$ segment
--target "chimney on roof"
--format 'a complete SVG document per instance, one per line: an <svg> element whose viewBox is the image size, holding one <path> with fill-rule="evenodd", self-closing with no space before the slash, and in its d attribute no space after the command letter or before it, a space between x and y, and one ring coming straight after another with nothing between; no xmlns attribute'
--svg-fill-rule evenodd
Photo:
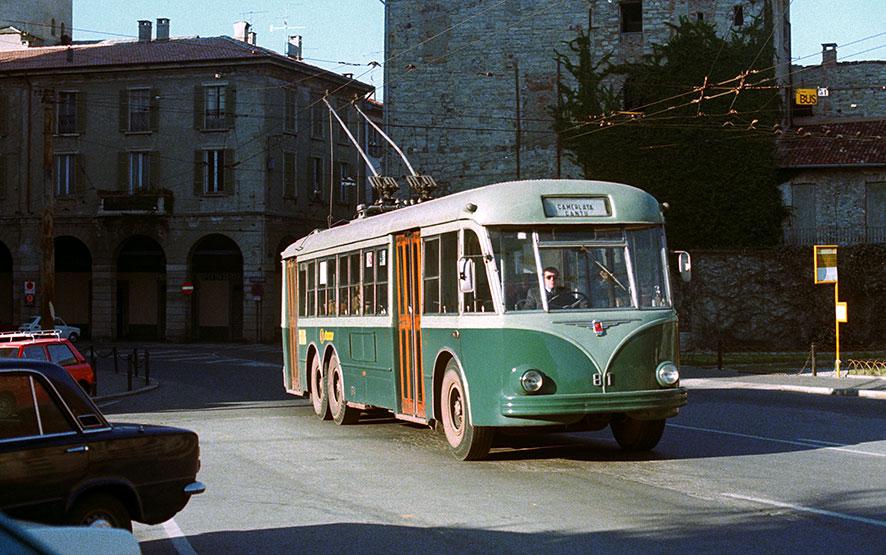
<svg viewBox="0 0 886 555"><path fill-rule="evenodd" d="M152 39L152 22L149 20L138 20L138 32L139 42L150 42Z"/></svg>
<svg viewBox="0 0 886 555"><path fill-rule="evenodd" d="M822 43L822 65L832 65L837 63L837 43Z"/></svg>
<svg viewBox="0 0 886 555"><path fill-rule="evenodd" d="M302 60L302 35L293 35L288 37L287 52L287 56L294 59L298 61Z"/></svg>
<svg viewBox="0 0 886 555"><path fill-rule="evenodd" d="M234 23L234 39L244 42L248 42L248 36L251 30L251 26L248 22L244 21L239 21Z"/></svg>
<svg viewBox="0 0 886 555"><path fill-rule="evenodd" d="M169 41L170 20L167 18L157 18L156 23L156 41Z"/></svg>
<svg viewBox="0 0 886 555"><path fill-rule="evenodd" d="M249 31L247 34L247 43L254 46L256 45L257 37L256 32L254 31Z"/></svg>

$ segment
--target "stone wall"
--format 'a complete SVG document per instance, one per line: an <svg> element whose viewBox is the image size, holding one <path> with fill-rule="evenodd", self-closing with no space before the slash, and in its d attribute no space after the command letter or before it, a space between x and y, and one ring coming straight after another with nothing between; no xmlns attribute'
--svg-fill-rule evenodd
<svg viewBox="0 0 886 555"><path fill-rule="evenodd" d="M829 97L819 97L818 105L812 107L812 119L795 118L795 123L813 123L813 120L845 118L870 119L886 117L886 61L871 61L846 62L813 66L793 66L793 80L795 88L809 88L828 87Z"/></svg>
<svg viewBox="0 0 886 555"><path fill-rule="evenodd" d="M604 0L529 0L444 2L440 0L389 0L386 4L386 48L385 83L385 120L388 130L419 172L433 175L448 192L516 178L582 177L581 170L559 154L552 116L557 100L557 51L568 53L567 43L583 31L590 36L593 55L599 59L612 53L611 63L635 61L652 51L652 45L668 41L672 27L683 16L697 18L699 13L725 35L733 29L733 7L743 5L745 26L761 11L764 3L750 0L642 0L642 32L621 32L621 3ZM390 175L406 173L397 159L388 158ZM773 38L783 53L787 50L781 25ZM521 129L518 164L517 113Z"/></svg>
<svg viewBox="0 0 886 555"><path fill-rule="evenodd" d="M676 298L682 332L689 332L689 349L714 351L721 340L726 351L763 350L806 350L814 340L821 349L834 349L834 286L813 284L813 255L810 246L757 251L698 251L692 253L692 280L688 283L677 282ZM886 349L886 320L882 319L883 301L886 296L886 246L863 245L838 249L839 299L848 303L849 322L841 325L841 349Z"/></svg>

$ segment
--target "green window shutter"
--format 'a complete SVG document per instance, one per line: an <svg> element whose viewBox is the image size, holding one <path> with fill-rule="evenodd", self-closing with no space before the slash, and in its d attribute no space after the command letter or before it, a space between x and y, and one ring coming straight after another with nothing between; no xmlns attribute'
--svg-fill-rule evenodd
<svg viewBox="0 0 886 555"><path fill-rule="evenodd" d="M236 111L236 88L232 86L227 86L225 94L225 116L226 128L233 129L235 125Z"/></svg>
<svg viewBox="0 0 886 555"><path fill-rule="evenodd" d="M160 120L159 103L160 92L159 89L151 89L150 94L150 130L153 132L158 132Z"/></svg>
<svg viewBox="0 0 886 555"><path fill-rule="evenodd" d="M0 136L5 136L8 132L9 126L8 117L10 112L7 108L8 100L8 92L6 91L0 90Z"/></svg>
<svg viewBox="0 0 886 555"><path fill-rule="evenodd" d="M148 161L148 168L149 182L151 189L156 190L161 188L162 180L161 182L162 170L162 159L159 152L155 151L149 152Z"/></svg>
<svg viewBox="0 0 886 555"><path fill-rule="evenodd" d="M76 131L81 134L85 133L87 124L87 116L86 91L80 91L76 93Z"/></svg>
<svg viewBox="0 0 886 555"><path fill-rule="evenodd" d="M296 132L296 91L292 89L285 89L285 130L289 132Z"/></svg>
<svg viewBox="0 0 886 555"><path fill-rule="evenodd" d="M119 96L119 128L120 132L127 132L129 129L128 115L129 115L129 90L121 90Z"/></svg>
<svg viewBox="0 0 886 555"><path fill-rule="evenodd" d="M6 199L6 191L8 182L7 167L7 155L0 153L0 199Z"/></svg>
<svg viewBox="0 0 886 555"><path fill-rule="evenodd" d="M285 197L294 198L296 197L296 182L297 182L295 174L296 170L295 155L296 154L289 152L283 154L284 164L284 176L283 191Z"/></svg>
<svg viewBox="0 0 886 555"><path fill-rule="evenodd" d="M196 85L194 88L194 128L198 130L204 129L204 90L202 86Z"/></svg>
<svg viewBox="0 0 886 555"><path fill-rule="evenodd" d="M202 196L204 192L204 175L205 171L204 154L203 150L196 150L194 153L194 192L195 196Z"/></svg>
<svg viewBox="0 0 886 555"><path fill-rule="evenodd" d="M224 173L223 180L224 193L233 195L235 187L235 151L232 149L224 149Z"/></svg>
<svg viewBox="0 0 886 555"><path fill-rule="evenodd" d="M118 188L121 191L128 191L129 179L129 152L118 152Z"/></svg>

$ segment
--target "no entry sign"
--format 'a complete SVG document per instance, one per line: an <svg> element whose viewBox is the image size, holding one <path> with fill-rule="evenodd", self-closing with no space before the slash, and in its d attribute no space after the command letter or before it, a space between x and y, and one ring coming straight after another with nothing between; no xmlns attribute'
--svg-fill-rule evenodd
<svg viewBox="0 0 886 555"><path fill-rule="evenodd" d="M194 286L192 282L184 282L181 286L181 292L185 295L192 295L194 291Z"/></svg>

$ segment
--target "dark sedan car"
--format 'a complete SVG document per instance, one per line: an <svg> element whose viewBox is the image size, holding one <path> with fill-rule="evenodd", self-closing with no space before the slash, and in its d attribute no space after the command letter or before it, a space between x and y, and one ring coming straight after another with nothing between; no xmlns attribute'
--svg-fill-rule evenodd
<svg viewBox="0 0 886 555"><path fill-rule="evenodd" d="M64 369L52 363L24 360L0 360L0 510L16 518L52 523L67 523L112 526L131 530L131 520L153 525L168 520L187 504L191 496L206 489L195 479L200 466L198 436L191 431L163 426L109 423L85 393Z"/></svg>

